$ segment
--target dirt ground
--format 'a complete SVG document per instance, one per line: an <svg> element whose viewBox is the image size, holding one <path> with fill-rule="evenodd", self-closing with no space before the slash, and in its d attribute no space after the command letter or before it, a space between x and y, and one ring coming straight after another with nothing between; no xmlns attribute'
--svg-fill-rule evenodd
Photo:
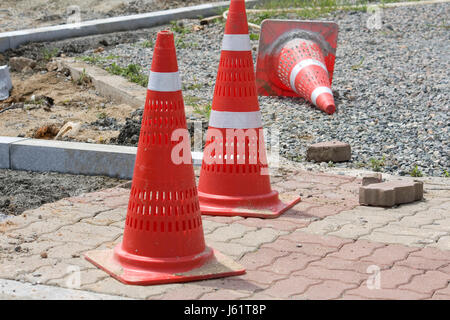
<svg viewBox="0 0 450 320"><path fill-rule="evenodd" d="M20 171L4 170L0 170L0 222L5 215L18 215L26 210L39 207L44 204L56 201L66 197L70 197L97 190L110 188L126 182L123 180L99 176L88 176L76 175L53 173L49 172L43 173Z"/></svg>
<svg viewBox="0 0 450 320"><path fill-rule="evenodd" d="M0 3L0 32L12 31L47 26L69 23L78 16L82 21L142 13L179 7L188 6L210 2L205 0L107 0L54 0L50 1L46 0L2 0Z"/></svg>
<svg viewBox="0 0 450 320"><path fill-rule="evenodd" d="M9 99L0 104L0 112L5 108L13 106L18 107L0 113L0 136L17 136L35 138L54 139L59 130L68 122L81 124L79 132L71 137L72 133L68 132L66 137L58 138L65 140L96 143L106 143L110 139L118 136L120 129L123 125L127 116L136 109L127 105L114 103L98 95L91 85L73 83L70 77L61 72L53 72L38 71L30 74L12 72L12 80L14 88ZM50 106L48 101L54 102Z"/></svg>

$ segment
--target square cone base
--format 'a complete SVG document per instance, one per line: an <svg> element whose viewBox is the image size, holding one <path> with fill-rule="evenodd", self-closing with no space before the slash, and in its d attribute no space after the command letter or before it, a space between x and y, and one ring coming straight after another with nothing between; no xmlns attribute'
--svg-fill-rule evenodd
<svg viewBox="0 0 450 320"><path fill-rule="evenodd" d="M90 251L85 254L85 258L99 268L103 270L122 283L133 285L152 285L185 282L232 276L245 274L245 269L230 258L213 249L214 258L208 261L200 267L186 272L178 273L172 273L156 272L149 270L140 270L124 268L114 257L114 249L107 250L100 250Z"/></svg>
<svg viewBox="0 0 450 320"><path fill-rule="evenodd" d="M233 207L228 207L224 206L218 207L202 205L200 201L200 208L202 215L221 216L234 216L249 217L258 218L273 219L278 217L282 214L288 210L292 208L301 201L301 197L283 194L279 194L280 200L275 206L264 208Z"/></svg>

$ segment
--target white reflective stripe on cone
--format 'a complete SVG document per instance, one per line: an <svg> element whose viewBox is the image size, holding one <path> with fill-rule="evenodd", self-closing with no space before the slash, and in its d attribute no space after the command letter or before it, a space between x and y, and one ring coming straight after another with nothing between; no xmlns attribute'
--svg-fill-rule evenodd
<svg viewBox="0 0 450 320"><path fill-rule="evenodd" d="M297 89L295 85L295 80L299 72L306 67L314 65L322 67L327 73L328 75L328 71L325 65L321 62L317 60L313 59L307 59L303 60L297 64L295 66L291 72L290 77L290 81L291 89L295 91L297 91Z"/></svg>
<svg viewBox="0 0 450 320"><path fill-rule="evenodd" d="M182 88L180 76L179 72L156 72L150 71L148 87L149 90L165 92L169 92L180 91Z"/></svg>
<svg viewBox="0 0 450 320"><path fill-rule="evenodd" d="M210 115L209 126L216 128L227 128L242 129L261 128L262 124L261 111L249 112L232 112L218 111L212 110Z"/></svg>
<svg viewBox="0 0 450 320"><path fill-rule="evenodd" d="M328 93L332 95L333 96L332 90L330 88L326 87L318 87L312 92L311 96L311 100L314 105L316 105L316 101L320 94L324 93Z"/></svg>
<svg viewBox="0 0 450 320"><path fill-rule="evenodd" d="M251 49L250 39L248 34L225 34L223 39L222 46L222 50L227 51L251 51L252 47Z"/></svg>

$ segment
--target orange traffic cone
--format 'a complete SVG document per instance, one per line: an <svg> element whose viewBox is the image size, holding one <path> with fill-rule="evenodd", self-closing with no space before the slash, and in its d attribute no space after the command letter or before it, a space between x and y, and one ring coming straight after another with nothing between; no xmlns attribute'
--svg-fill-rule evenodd
<svg viewBox="0 0 450 320"><path fill-rule="evenodd" d="M328 114L333 114L336 108L331 87L332 74L334 70L335 52L337 37L337 24L324 22L265 20L262 26L259 55L257 65L257 71L258 93L262 95L275 95L298 96L303 97Z"/></svg>
<svg viewBox="0 0 450 320"><path fill-rule="evenodd" d="M173 150L178 141L173 141L173 134L177 129L187 133L186 121L175 49L173 33L169 31L160 31L157 36L150 75L146 102L141 127L139 142L122 243L110 250L91 251L86 254L86 259L124 283L142 285L181 282L243 274L245 270L230 259L205 245L201 216L192 162L176 164L172 157ZM188 155L191 160L189 147Z"/></svg>
<svg viewBox="0 0 450 320"><path fill-rule="evenodd" d="M300 201L299 197L286 205L279 200L278 192L271 189L263 134L261 114L256 91L255 75L244 0L232 0L226 24L218 73L214 93L208 131L199 183L199 197L202 214L211 215L275 218Z"/></svg>

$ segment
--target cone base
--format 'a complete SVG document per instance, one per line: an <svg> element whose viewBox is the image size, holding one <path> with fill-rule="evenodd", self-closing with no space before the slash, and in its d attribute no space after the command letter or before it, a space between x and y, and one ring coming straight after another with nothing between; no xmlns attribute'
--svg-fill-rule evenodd
<svg viewBox="0 0 450 320"><path fill-rule="evenodd" d="M282 214L293 207L301 201L301 197L283 194L279 196L286 202L282 202L278 197L278 193L275 191L276 198L270 203L256 204L251 206L247 205L239 205L238 202L249 202L242 197L220 197L220 199L215 195L211 195L199 192L199 196L200 208L202 215L223 216L235 216L259 218L271 219L279 217ZM272 194L270 198L274 198Z"/></svg>
<svg viewBox="0 0 450 320"><path fill-rule="evenodd" d="M245 269L230 258L213 249L213 257L206 262L201 266L185 272L175 273L156 271L143 268L129 268L120 263L115 256L114 249L108 249L106 250L100 250L90 251L85 254L85 259L109 274L116 279L125 284L136 285L151 285L186 282L225 277L245 274Z"/></svg>

